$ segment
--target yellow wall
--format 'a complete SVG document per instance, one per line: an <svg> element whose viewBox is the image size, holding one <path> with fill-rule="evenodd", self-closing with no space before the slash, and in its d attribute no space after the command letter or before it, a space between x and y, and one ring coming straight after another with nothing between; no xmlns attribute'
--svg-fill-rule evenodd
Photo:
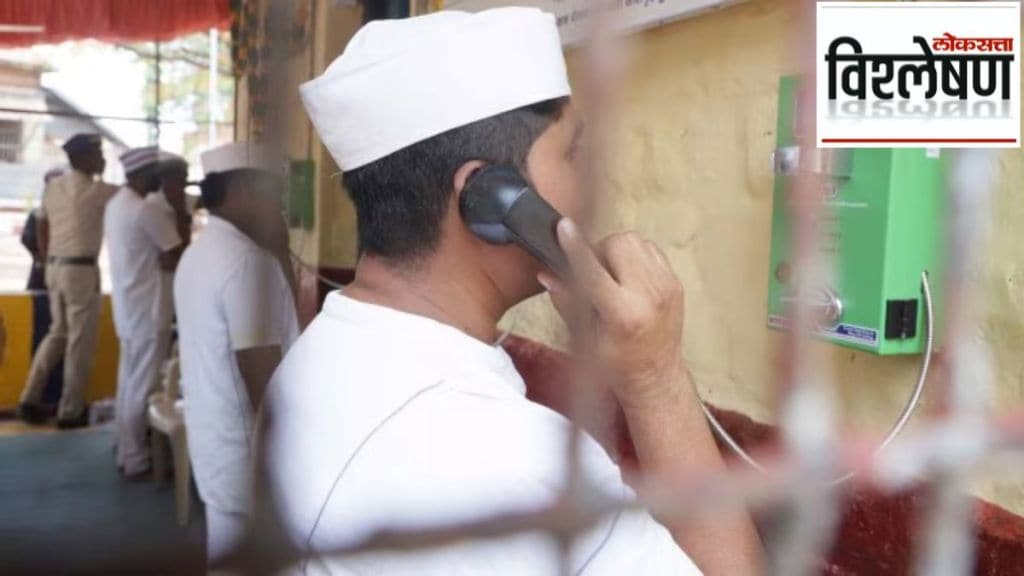
<svg viewBox="0 0 1024 576"><path fill-rule="evenodd" d="M0 350L0 410L9 410L16 406L26 381L31 361L31 345L33 318L33 304L30 296L25 293L0 294L0 320L3 324L5 337L4 344ZM98 344L91 377L86 394L87 401L113 397L116 389L118 354L118 343L114 329L109 294L104 299L99 325Z"/></svg>
<svg viewBox="0 0 1024 576"><path fill-rule="evenodd" d="M686 353L706 399L763 420L772 416L771 380L776 339L764 328L773 177L768 159L774 147L778 77L794 71L788 57L787 31L793 23L792 2L784 0L755 1L635 35L628 79L614 128L609 157L608 204L600 209L601 233L633 228L660 243L687 287ZM555 345L564 342L560 324L543 296L524 306L515 328Z"/></svg>
<svg viewBox="0 0 1024 576"><path fill-rule="evenodd" d="M357 249L354 207L342 187L340 171L327 150L318 143L320 157L318 162L319 174L319 189L317 205L318 223L320 234L318 238L319 262L322 267L351 268L355 266ZM324 2L326 18L320 19L323 30L319 37L324 38L318 57L317 74L322 73L343 50L348 41L361 25L362 17L362 7L335 6L335 2Z"/></svg>
<svg viewBox="0 0 1024 576"><path fill-rule="evenodd" d="M764 421L773 421L773 384L780 338L765 328L772 180L768 157L774 145L778 77L794 71L787 50L795 15L790 0L752 0L746 4L638 34L626 96L617 125L611 157L610 204L604 211L604 231L635 228L662 244L687 288L686 354L704 399ZM1024 404L1024 252L1019 224L1024 220L1024 153L1017 149L999 154L1001 177L994 199L994 234L976 281L983 319L977 336L992 348L997 376L994 405L1003 410ZM821 345L834 368L845 427L882 434L901 410L915 380L919 357L882 358L837 347ZM562 328L544 296L515 309L506 319L517 331L559 346L564 340ZM978 478L975 493L1024 514L1024 479L1005 477ZM922 412L934 404L934 395L925 393Z"/></svg>

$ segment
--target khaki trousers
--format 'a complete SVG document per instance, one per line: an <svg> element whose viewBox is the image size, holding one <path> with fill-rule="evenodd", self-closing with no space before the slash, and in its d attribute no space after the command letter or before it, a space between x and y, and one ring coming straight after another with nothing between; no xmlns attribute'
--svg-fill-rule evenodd
<svg viewBox="0 0 1024 576"><path fill-rule="evenodd" d="M98 267L85 265L48 264L46 268L46 276L51 316L51 323L47 334L34 355L27 383L21 398L22 403L39 403L50 373L60 360L64 359L63 389L57 416L62 419L71 419L80 416L85 407L84 395L91 372L96 348L98 318L101 304Z"/></svg>

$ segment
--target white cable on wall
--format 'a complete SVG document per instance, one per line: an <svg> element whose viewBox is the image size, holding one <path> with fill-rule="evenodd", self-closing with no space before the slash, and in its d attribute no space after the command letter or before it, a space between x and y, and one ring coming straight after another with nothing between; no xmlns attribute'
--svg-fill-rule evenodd
<svg viewBox="0 0 1024 576"><path fill-rule="evenodd" d="M321 274L317 268L312 265L305 262L294 252L291 252L291 256L294 262L298 264L301 268L314 275L318 280L335 289L341 289L345 286Z"/></svg>
<svg viewBox="0 0 1024 576"><path fill-rule="evenodd" d="M289 252L292 259L301 268L314 275L318 280L335 289L343 289L343 285L322 275L318 269L314 266L305 262L302 255L304 253L305 239L306 235L312 232L308 230L304 230L298 250L292 250L289 244Z"/></svg>
<svg viewBox="0 0 1024 576"><path fill-rule="evenodd" d="M934 315L932 295L927 270L921 273L921 283L926 316L925 321L926 333L925 348L916 384L907 403L887 435L875 450L875 455L881 453L901 432L916 409L923 391L930 365L934 343ZM753 468L764 473L766 468L742 448L726 430L701 399L701 407L712 428L720 439L741 459ZM855 472L850 472L833 480L830 484L837 485L847 481L855 476Z"/></svg>

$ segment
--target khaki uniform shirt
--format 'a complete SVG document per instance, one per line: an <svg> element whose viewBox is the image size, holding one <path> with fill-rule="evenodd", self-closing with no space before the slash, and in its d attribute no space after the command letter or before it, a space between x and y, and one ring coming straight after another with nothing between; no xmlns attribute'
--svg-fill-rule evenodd
<svg viewBox="0 0 1024 576"><path fill-rule="evenodd" d="M72 257L96 257L100 251L103 235L103 221L105 205L117 190L116 187L101 181L95 181L85 174L76 170L72 170L67 173L52 180L45 188L39 214L49 222L49 235L48 254L53 256Z"/></svg>

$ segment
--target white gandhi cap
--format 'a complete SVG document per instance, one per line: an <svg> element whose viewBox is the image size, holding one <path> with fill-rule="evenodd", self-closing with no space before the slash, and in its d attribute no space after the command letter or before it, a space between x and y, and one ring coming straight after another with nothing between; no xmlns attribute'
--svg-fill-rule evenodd
<svg viewBox="0 0 1024 576"><path fill-rule="evenodd" d="M205 174L243 169L252 169L275 173L283 173L284 159L263 146L250 142L237 142L219 146L203 152L200 159Z"/></svg>
<svg viewBox="0 0 1024 576"><path fill-rule="evenodd" d="M161 167L172 166L179 166L183 165L187 167L187 161L180 155L161 150L158 154L158 161Z"/></svg>
<svg viewBox="0 0 1024 576"><path fill-rule="evenodd" d="M160 151L156 146L145 146L129 149L121 154L120 158L125 174L130 174L157 163L159 159Z"/></svg>
<svg viewBox="0 0 1024 576"><path fill-rule="evenodd" d="M536 102L570 95L570 88L554 16L534 8L508 7L473 13L444 11L407 19L373 21L359 30L342 53L323 74L299 87L305 107L324 144L343 170L353 170L413 144L452 129Z"/></svg>

